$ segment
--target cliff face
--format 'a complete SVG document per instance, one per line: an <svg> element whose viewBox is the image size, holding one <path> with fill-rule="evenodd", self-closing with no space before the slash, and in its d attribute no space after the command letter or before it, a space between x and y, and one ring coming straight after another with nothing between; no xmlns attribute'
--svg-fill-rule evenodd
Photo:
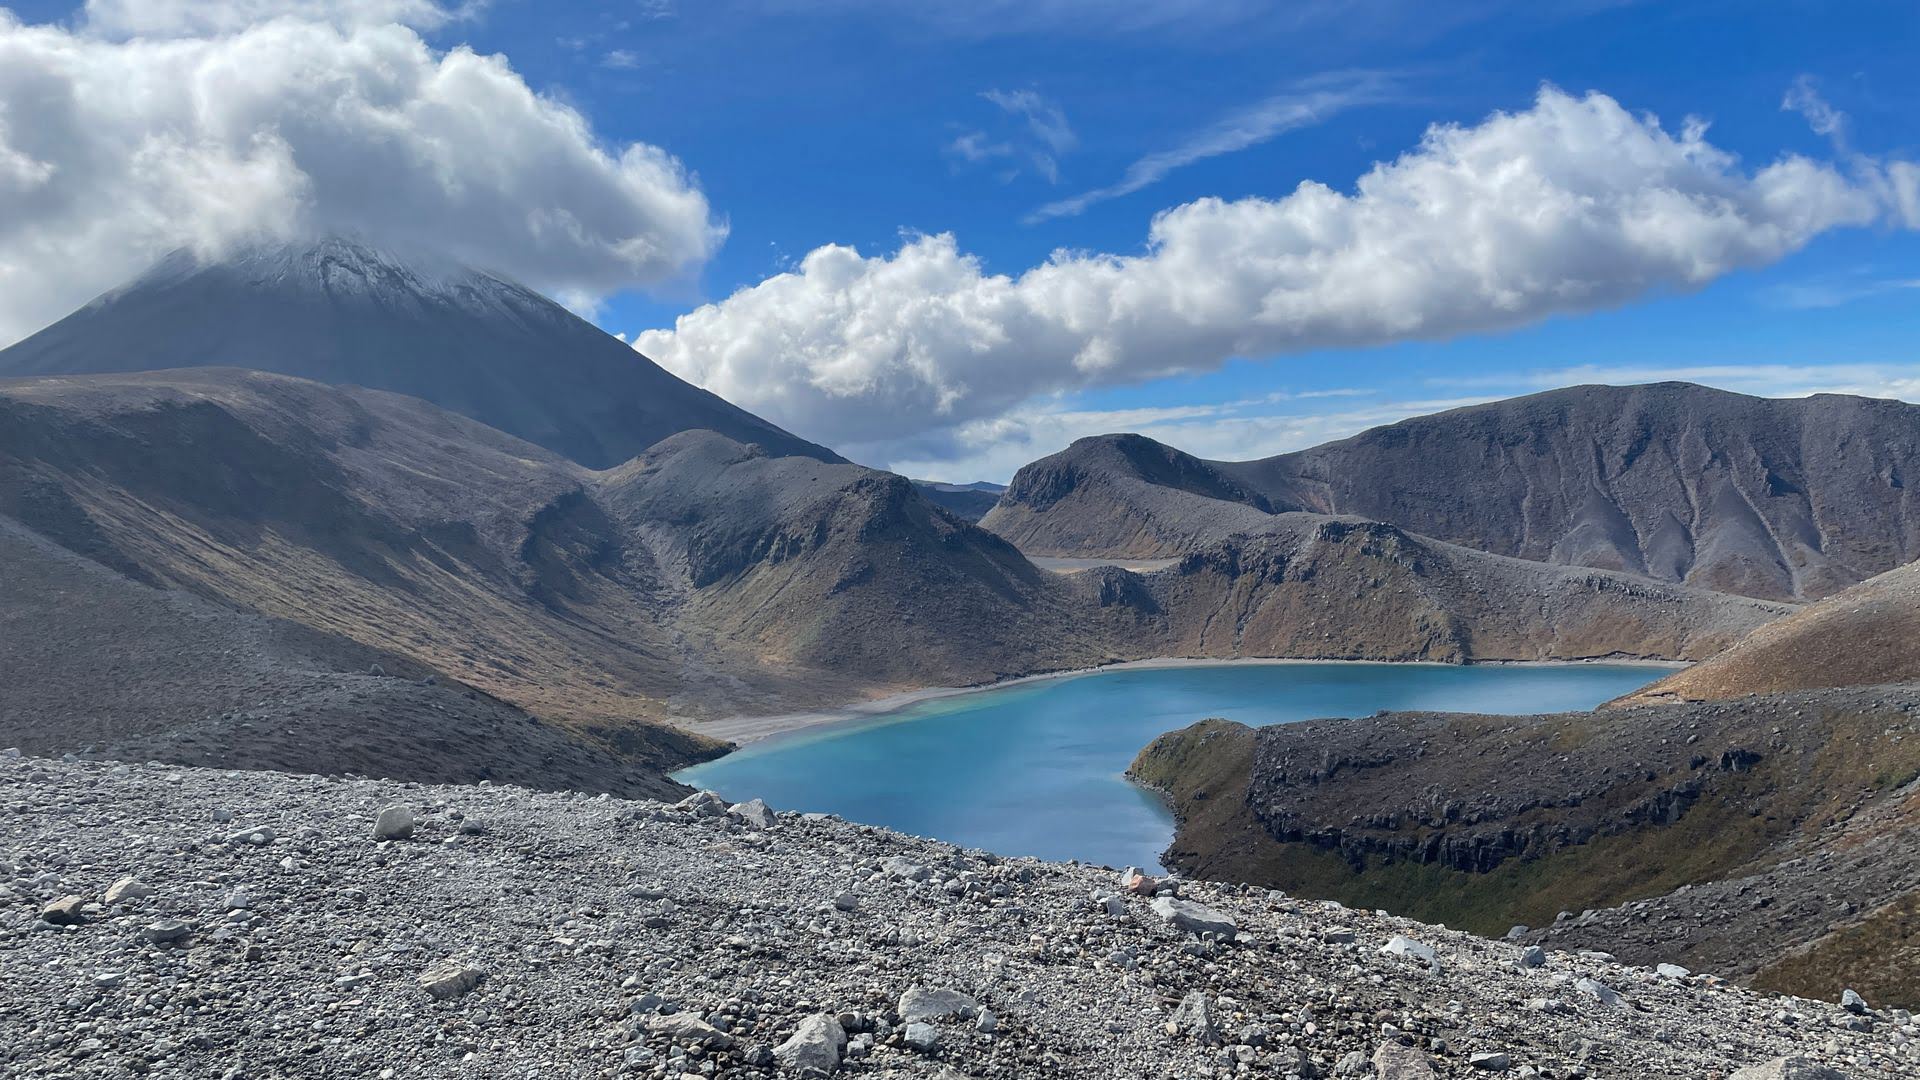
<svg viewBox="0 0 1920 1080"><path fill-rule="evenodd" d="M1577 387L1416 418L1305 451L1249 462L1205 462L1132 435L1087 439L1022 471L984 524L1035 554L1171 557L1213 542L1267 513L1295 510L1362 517L1477 549L1536 561L1622 571L1760 598L1818 598L1920 556L1920 511L1905 484L1920 468L1920 409L1906 403L1830 395L1788 400L1754 398L1681 383L1628 387Z"/></svg>

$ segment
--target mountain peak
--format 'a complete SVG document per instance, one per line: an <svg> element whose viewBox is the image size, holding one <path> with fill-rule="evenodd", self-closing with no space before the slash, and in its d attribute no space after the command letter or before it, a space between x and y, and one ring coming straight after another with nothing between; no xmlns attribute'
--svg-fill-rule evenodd
<svg viewBox="0 0 1920 1080"><path fill-rule="evenodd" d="M677 431L706 428L772 452L839 461L836 456L671 375L628 346L546 297L499 273L473 268L440 254L394 251L360 238L333 235L316 240L253 244L210 255L184 250L171 253L142 275L0 354L0 376L94 374L214 366L247 368L416 396L597 468L612 467Z"/></svg>

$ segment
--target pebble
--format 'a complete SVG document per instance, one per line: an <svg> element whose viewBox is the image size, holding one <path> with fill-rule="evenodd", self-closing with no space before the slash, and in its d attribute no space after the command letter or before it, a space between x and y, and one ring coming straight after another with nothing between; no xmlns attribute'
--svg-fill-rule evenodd
<svg viewBox="0 0 1920 1080"><path fill-rule="evenodd" d="M394 841L407 839L414 835L417 823L413 812L408 806L395 804L384 807L379 812L373 825L372 836L377 841Z"/></svg>

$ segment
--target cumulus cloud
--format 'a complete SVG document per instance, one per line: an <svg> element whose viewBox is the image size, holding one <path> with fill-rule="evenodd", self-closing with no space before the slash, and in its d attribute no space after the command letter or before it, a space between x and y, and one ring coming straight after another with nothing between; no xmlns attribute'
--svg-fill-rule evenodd
<svg viewBox="0 0 1920 1080"><path fill-rule="evenodd" d="M452 20L458 13L432 0L87 0L82 13L88 29L104 35L130 37L197 37L235 32L276 18L350 26L393 23L422 28L438 27Z"/></svg>
<svg viewBox="0 0 1920 1080"><path fill-rule="evenodd" d="M531 90L503 57L433 48L400 19L433 21L448 10L412 0L231 0L215 3L96 0L81 28L25 24L0 8L0 345L12 341L137 272L163 252L185 246L212 253L235 242L344 230L399 248L428 248L511 274L578 305L622 288L680 277L705 261L725 235L697 184L668 152L648 144L606 145L577 111Z"/></svg>
<svg viewBox="0 0 1920 1080"><path fill-rule="evenodd" d="M1308 181L1280 198L1203 199L1158 214L1141 255L1062 252L1017 276L991 273L950 235L910 237L891 255L868 256L838 244L816 249L786 272L637 337L636 347L680 374L808 436L840 446L921 446L998 417L1039 396L1215 368L1231 357L1265 357L1327 347L1364 346L1516 327L1554 315L1616 306L1655 289L1694 289L1735 270L1772 263L1829 229L1870 224L1902 213L1892 173L1789 156L1751 171L1707 140L1704 125L1690 121L1674 132L1598 93L1578 98L1547 87L1528 110L1493 115L1474 126L1433 126L1413 150L1364 174L1349 192Z"/></svg>

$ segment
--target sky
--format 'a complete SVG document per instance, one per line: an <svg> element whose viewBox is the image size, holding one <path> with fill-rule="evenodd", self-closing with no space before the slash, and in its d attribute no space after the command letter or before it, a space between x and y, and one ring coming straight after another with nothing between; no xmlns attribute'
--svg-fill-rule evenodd
<svg viewBox="0 0 1920 1080"><path fill-rule="evenodd" d="M1295 449L1420 412L1575 383L1685 379L1770 396L1828 391L1920 398L1920 4L1904 3L1456 3L1200 0L650 0L436 3L431 0L18 0L0 9L0 344L32 332L168 251L324 230L443 249L543 288L678 374L863 463L936 479L993 481L1087 433L1136 430L1210 458L1247 458Z"/></svg>

